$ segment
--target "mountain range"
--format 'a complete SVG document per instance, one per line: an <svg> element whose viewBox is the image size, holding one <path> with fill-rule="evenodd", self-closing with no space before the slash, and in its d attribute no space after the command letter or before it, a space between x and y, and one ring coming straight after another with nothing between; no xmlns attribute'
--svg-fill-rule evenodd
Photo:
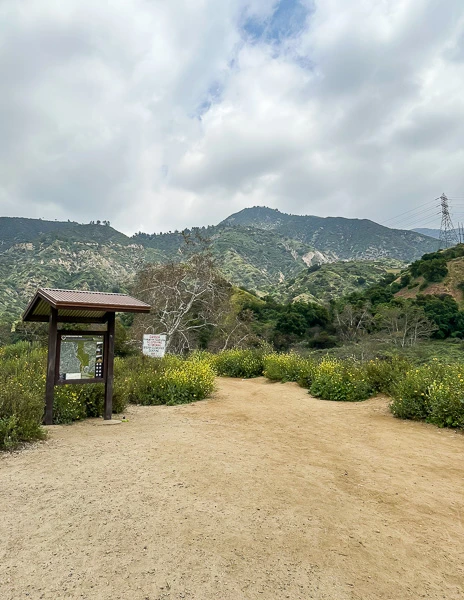
<svg viewBox="0 0 464 600"><path fill-rule="evenodd" d="M390 229L369 220L292 215L264 207L252 207L235 213L217 225L193 230L211 241L211 247L223 275L232 283L262 294L278 292L279 297L307 295L317 298L305 285L304 273L315 264L331 264L340 261L374 261L373 276L381 276L390 263L411 262L425 253L436 251L436 239L411 231ZM144 263L179 260L185 241L181 232L153 234L139 233L127 236L111 227L108 222L87 224L12 217L0 217L0 320L9 321L16 319L38 286L98 289L105 291L123 291L127 289L134 274ZM339 281L371 280L365 276L369 262L359 266L360 275L351 271L351 278L341 274L334 276L338 283L332 293L338 294L344 286Z"/></svg>

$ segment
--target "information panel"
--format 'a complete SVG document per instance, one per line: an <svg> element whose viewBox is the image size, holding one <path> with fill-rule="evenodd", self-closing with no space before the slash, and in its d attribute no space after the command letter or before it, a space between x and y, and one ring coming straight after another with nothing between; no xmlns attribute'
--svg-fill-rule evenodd
<svg viewBox="0 0 464 600"><path fill-rule="evenodd" d="M165 356L166 339L166 335L162 334L143 334L143 346L142 350L144 355L161 358Z"/></svg>
<svg viewBox="0 0 464 600"><path fill-rule="evenodd" d="M103 359L104 339L104 335L61 335L59 374L59 380L70 380L103 378Z"/></svg>

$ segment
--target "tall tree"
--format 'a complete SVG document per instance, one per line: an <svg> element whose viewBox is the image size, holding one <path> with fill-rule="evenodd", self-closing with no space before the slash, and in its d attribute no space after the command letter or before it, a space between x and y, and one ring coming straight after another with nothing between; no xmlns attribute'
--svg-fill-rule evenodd
<svg viewBox="0 0 464 600"><path fill-rule="evenodd" d="M140 341L143 333L158 333L167 335L166 351L175 352L184 352L201 345L201 340L212 336L216 327L223 321L229 307L232 288L218 272L211 254L208 249L204 248L198 252L194 252L183 262L172 262L164 265L154 264L147 265L136 277L133 290L136 296L152 306L151 314L137 316L134 322L134 329Z"/></svg>

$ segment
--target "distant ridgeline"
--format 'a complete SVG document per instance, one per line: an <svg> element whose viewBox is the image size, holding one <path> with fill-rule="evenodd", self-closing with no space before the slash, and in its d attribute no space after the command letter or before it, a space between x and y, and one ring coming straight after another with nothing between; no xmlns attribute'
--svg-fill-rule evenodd
<svg viewBox="0 0 464 600"><path fill-rule="evenodd" d="M411 262L436 249L436 240L415 232L389 229L368 220L289 215L263 207L254 207L232 215L218 225L196 229L202 236L209 239L220 270L231 283L262 294L274 293L280 298L290 300L302 294L320 301L372 283L390 269L398 269L402 262ZM115 230L108 222L83 224L35 219L1 217L0 222L0 320L10 322L17 319L34 290L40 286L52 287L100 289L106 291L126 291L134 274L144 263L178 261L185 255L180 250L186 245L180 231L152 235L140 233L130 237ZM317 264L325 265L311 278L307 268ZM343 266L329 265L341 260L350 262ZM357 261L374 261L357 266Z"/></svg>

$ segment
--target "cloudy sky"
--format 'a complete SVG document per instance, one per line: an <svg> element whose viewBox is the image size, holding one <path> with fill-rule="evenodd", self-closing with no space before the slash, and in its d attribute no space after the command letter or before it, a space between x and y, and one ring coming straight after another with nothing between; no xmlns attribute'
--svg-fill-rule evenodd
<svg viewBox="0 0 464 600"><path fill-rule="evenodd" d="M411 209L415 226L434 224L430 201L445 191L459 203L464 194L464 0L183 0L0 0L0 215L78 220L107 219L117 228L128 233L140 230L150 232L214 223L247 206L265 205L292 213L370 218L383 223Z"/></svg>

